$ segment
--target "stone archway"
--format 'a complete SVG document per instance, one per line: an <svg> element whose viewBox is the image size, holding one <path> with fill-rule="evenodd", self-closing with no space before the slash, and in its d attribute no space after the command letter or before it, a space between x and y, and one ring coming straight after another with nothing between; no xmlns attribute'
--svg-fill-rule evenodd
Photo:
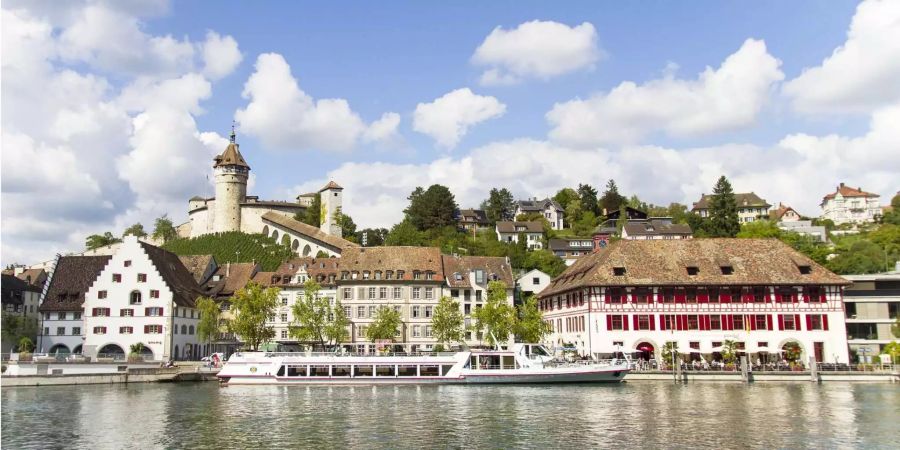
<svg viewBox="0 0 900 450"><path fill-rule="evenodd" d="M98 357L101 355L115 357L125 357L125 352L123 348L116 344L107 344L102 346L98 352Z"/></svg>
<svg viewBox="0 0 900 450"><path fill-rule="evenodd" d="M268 225L265 225L262 230L262 234L266 236L269 236L269 229Z"/></svg>
<svg viewBox="0 0 900 450"><path fill-rule="evenodd" d="M72 353L75 354L81 354L82 352L82 345L80 344L73 348Z"/></svg>
<svg viewBox="0 0 900 450"><path fill-rule="evenodd" d="M49 354L54 355L65 355L70 353L70 350L66 345L62 344L57 344L50 348L49 353Z"/></svg>
<svg viewBox="0 0 900 450"><path fill-rule="evenodd" d="M285 232L282 236L280 243L288 248L291 244L291 236L286 233Z"/></svg>
<svg viewBox="0 0 900 450"><path fill-rule="evenodd" d="M655 359L656 355L656 346L649 340L640 340L638 344L635 346L635 350L637 353L639 358L645 361L649 361Z"/></svg>
<svg viewBox="0 0 900 450"><path fill-rule="evenodd" d="M793 360L790 353L793 350L789 347L794 347L799 350L795 361L803 363L806 360L805 355L809 354L805 348L798 340L789 338L784 340L779 344L778 348L780 351L780 357L789 361Z"/></svg>
<svg viewBox="0 0 900 450"><path fill-rule="evenodd" d="M302 254L303 257L309 256L312 250L309 244L308 244L304 246Z"/></svg>
<svg viewBox="0 0 900 450"><path fill-rule="evenodd" d="M300 243L298 239L294 239L291 246L292 250L296 253L298 250Z"/></svg>
<svg viewBox="0 0 900 450"><path fill-rule="evenodd" d="M279 235L278 230L273 230L272 235L271 234L272 239L278 242Z"/></svg>

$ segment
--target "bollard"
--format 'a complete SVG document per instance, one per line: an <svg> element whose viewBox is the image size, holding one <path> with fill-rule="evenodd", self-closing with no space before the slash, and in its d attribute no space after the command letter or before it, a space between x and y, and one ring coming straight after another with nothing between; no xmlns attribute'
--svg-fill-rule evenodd
<svg viewBox="0 0 900 450"><path fill-rule="evenodd" d="M815 357L811 356L809 358L810 373L811 379L810 381L814 382L818 382L821 380L819 380L817 364Z"/></svg>
<svg viewBox="0 0 900 450"><path fill-rule="evenodd" d="M749 382L748 365L747 356L745 355L740 357L742 358L740 360L741 364L741 377L743 382L747 383Z"/></svg>

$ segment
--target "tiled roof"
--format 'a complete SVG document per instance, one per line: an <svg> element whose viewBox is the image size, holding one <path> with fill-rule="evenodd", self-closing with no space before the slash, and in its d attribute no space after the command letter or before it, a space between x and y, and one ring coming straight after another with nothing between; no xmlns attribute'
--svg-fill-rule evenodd
<svg viewBox="0 0 900 450"><path fill-rule="evenodd" d="M347 248L342 252L340 260L340 271L380 271L384 272L390 270L394 272L394 280L398 279L398 271L403 271L402 280L414 280L414 272L433 272L432 281L443 281L443 270L440 249L432 247L390 246L386 247L355 247Z"/></svg>
<svg viewBox="0 0 900 450"><path fill-rule="evenodd" d="M555 239L550 239L548 244L550 251L591 251L593 248L593 240L589 238L581 239L562 239L559 238ZM571 245L573 241L578 243L589 242L591 246L584 246L580 245L576 246Z"/></svg>
<svg viewBox="0 0 900 450"><path fill-rule="evenodd" d="M442 255L444 274L449 286L454 288L465 287L471 287L470 282L470 273L478 269L485 270L485 281L495 280L504 282L510 290L514 284L511 266L504 257L472 256L462 256ZM461 279L457 279L456 274L460 274Z"/></svg>
<svg viewBox="0 0 900 450"><path fill-rule="evenodd" d="M173 293L173 299L178 306L187 307L194 307L196 299L204 294L191 272L184 265L181 261L178 256L161 248L143 242L139 242L142 248L149 257L151 261L169 288Z"/></svg>
<svg viewBox="0 0 900 450"><path fill-rule="evenodd" d="M206 275L206 271L213 259L213 255L180 255L178 256L182 263L192 275L198 283L204 283L204 275Z"/></svg>
<svg viewBox="0 0 900 450"><path fill-rule="evenodd" d="M561 205L554 200L547 198L542 200L522 200L518 201L518 206L520 210L525 211L543 211L548 205L553 207L558 211L563 211Z"/></svg>
<svg viewBox="0 0 900 450"><path fill-rule="evenodd" d="M500 221L496 223L497 231L501 233L517 233L522 232L543 233L543 223L535 221L529 222L524 222ZM521 231L517 230L517 227L525 227L525 230Z"/></svg>
<svg viewBox="0 0 900 450"><path fill-rule="evenodd" d="M317 281L322 286L328 285L339 277L341 258L325 258L301 257L289 260L283 263L273 272L267 272L267 285L278 285L283 286L292 285L296 285L294 276L299 270L304 270L310 278Z"/></svg>
<svg viewBox="0 0 900 450"><path fill-rule="evenodd" d="M29 284L13 275L5 274L0 275L0 291L0 302L4 305L11 304L16 305L20 305L24 303L23 293L26 291L35 291L35 288Z"/></svg>
<svg viewBox="0 0 900 450"><path fill-rule="evenodd" d="M212 276L203 287L205 296L226 297L230 297L238 290L244 287L252 280L254 275L259 271L259 265L252 263L229 263L219 266ZM216 277L220 278L216 281Z"/></svg>
<svg viewBox="0 0 900 450"><path fill-rule="evenodd" d="M734 194L736 204L738 208L747 207L763 207L767 208L771 206L765 201L751 191L750 193L738 193ZM694 203L692 210L708 209L713 196L709 194L704 194L699 201Z"/></svg>
<svg viewBox="0 0 900 450"><path fill-rule="evenodd" d="M358 245L342 238L325 233L318 228L298 221L279 213L273 212L268 212L262 215L262 219L273 223L288 229L294 232L328 245L337 249L342 249L358 247Z"/></svg>
<svg viewBox="0 0 900 450"><path fill-rule="evenodd" d="M41 290L47 277L47 273L44 269L38 268L27 268L17 275L14 269L4 269L1 274L14 276L19 279L36 287Z"/></svg>
<svg viewBox="0 0 900 450"><path fill-rule="evenodd" d="M319 192L326 190L332 189L337 190L343 190L343 188L333 181L329 181L324 187L319 190Z"/></svg>
<svg viewBox="0 0 900 450"><path fill-rule="evenodd" d="M871 193L863 191L861 187L857 188L853 188L845 185L844 183L840 183L837 187L835 192L827 194L822 201L835 198L839 192L843 197L879 197L878 194Z"/></svg>
<svg viewBox="0 0 900 450"><path fill-rule="evenodd" d="M230 142L223 153L214 158L215 163L214 167L230 165L243 167L248 169L250 168L239 151L239 145L234 142Z"/></svg>
<svg viewBox="0 0 900 450"><path fill-rule="evenodd" d="M624 226L624 232L631 236L666 235L692 235L692 228L687 224L675 224L658 220L651 220L649 221L629 221Z"/></svg>
<svg viewBox="0 0 900 450"><path fill-rule="evenodd" d="M49 286L40 308L41 311L66 311L81 310L85 294L97 278L110 259L110 255L100 256L63 256L59 257L54 271L51 277Z"/></svg>
<svg viewBox="0 0 900 450"><path fill-rule="evenodd" d="M802 215L791 207L780 203L778 207L774 212L774 216L776 220L780 220L788 211L793 211L798 217Z"/></svg>
<svg viewBox="0 0 900 450"><path fill-rule="evenodd" d="M484 210L474 209L461 209L458 214L458 221L462 223L489 223Z"/></svg>
<svg viewBox="0 0 900 450"><path fill-rule="evenodd" d="M653 240L621 240L613 243L606 250L580 258L564 272L553 280L550 285L541 295L545 296L587 286L629 286L692 285L801 285L805 284L844 285L848 284L846 280L821 266L777 239L721 239ZM722 275L721 266L730 266L734 269L732 275ZM698 267L698 274L692 276L687 274L686 266ZM613 268L625 268L625 275L615 276ZM799 266L810 266L810 273L805 275L800 272Z"/></svg>

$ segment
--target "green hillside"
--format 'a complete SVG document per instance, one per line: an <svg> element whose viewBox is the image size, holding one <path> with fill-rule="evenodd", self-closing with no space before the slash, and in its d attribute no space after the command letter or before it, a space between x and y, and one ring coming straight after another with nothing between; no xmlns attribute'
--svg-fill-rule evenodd
<svg viewBox="0 0 900 450"><path fill-rule="evenodd" d="M163 248L178 255L212 254L219 264L223 264L227 262L255 262L260 264L263 271L273 271L284 261L294 256L289 247L277 243L272 238L259 234L247 234L240 232L228 232L224 233L211 234L189 239L176 239L164 244Z"/></svg>

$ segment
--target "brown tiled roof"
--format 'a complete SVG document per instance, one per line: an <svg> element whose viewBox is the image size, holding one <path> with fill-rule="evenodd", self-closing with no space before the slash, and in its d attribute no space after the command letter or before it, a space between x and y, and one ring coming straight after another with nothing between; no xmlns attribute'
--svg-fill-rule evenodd
<svg viewBox="0 0 900 450"><path fill-rule="evenodd" d="M489 223L484 210L472 209L463 209L459 211L458 217L458 221L462 223L469 223L484 224Z"/></svg>
<svg viewBox="0 0 900 450"><path fill-rule="evenodd" d="M215 163L214 167L229 165L240 166L248 169L250 168L239 151L239 145L234 142L230 142L223 153L214 158Z"/></svg>
<svg viewBox="0 0 900 450"><path fill-rule="evenodd" d="M259 270L259 265L252 263L229 263L219 266L210 279L205 284L203 288L205 295L213 297L230 297L238 290L246 286L248 283ZM216 280L217 276L220 279Z"/></svg>
<svg viewBox="0 0 900 450"><path fill-rule="evenodd" d="M27 268L17 275L16 275L14 269L4 269L1 274L13 276L30 284L35 287L41 289L47 277L47 273L44 269L38 268Z"/></svg>
<svg viewBox="0 0 900 450"><path fill-rule="evenodd" d="M343 188L333 181L329 181L324 187L319 190L319 192L330 189L341 190L343 190Z"/></svg>
<svg viewBox="0 0 900 450"><path fill-rule="evenodd" d="M721 239L658 240L620 240L610 245L606 250L580 258L556 279L540 295L545 296L587 286L629 286L692 285L799 285L810 284L833 285L847 285L847 281L776 239ZM698 275L688 276L686 268L689 264L699 268ZM724 264L733 267L733 275L723 275L721 268ZM806 275L801 274L798 265L809 265L812 273ZM612 270L616 267L623 267L626 275L616 276Z"/></svg>
<svg viewBox="0 0 900 450"><path fill-rule="evenodd" d="M0 297L0 302L4 305L10 304L15 305L21 305L24 301L24 291L35 291L35 287L13 275L3 273L0 277Z"/></svg>
<svg viewBox="0 0 900 450"><path fill-rule="evenodd" d="M562 239L558 238L549 240L548 246L551 251L592 251L593 247L593 242L592 238L586 238L578 239L579 238ZM591 246L572 246L571 242L590 242Z"/></svg>
<svg viewBox="0 0 900 450"><path fill-rule="evenodd" d="M837 187L835 192L827 194L823 199L824 200L833 199L839 193L844 197L879 197L878 194L871 193L863 191L861 187L859 188L854 188L847 186L843 183L840 183Z"/></svg>
<svg viewBox="0 0 900 450"><path fill-rule="evenodd" d="M675 224L657 220L652 220L648 221L629 221L623 227L625 232L630 236L674 235L692 235L692 231L690 226L686 224Z"/></svg>
<svg viewBox="0 0 900 450"><path fill-rule="evenodd" d="M449 286L454 288L465 287L471 287L470 280L470 273L478 269L484 270L486 283L488 281L495 280L504 282L508 288L512 289L514 283L511 266L504 257L472 256L462 256L442 255L443 262L444 276ZM455 274L461 274L461 279L457 280Z"/></svg>
<svg viewBox="0 0 900 450"><path fill-rule="evenodd" d="M423 273L429 271L433 273L432 281L443 281L443 267L441 254L439 248L427 247L393 246L386 247L352 247L344 250L340 259L340 271L361 272L367 270L371 272L378 271L386 271L390 270L394 272L394 280L398 279L398 271L404 271L402 280L413 280L415 271Z"/></svg>
<svg viewBox="0 0 900 450"><path fill-rule="evenodd" d="M793 209L792 207L779 203L778 208L774 212L774 216L776 220L780 220L788 211L792 211L799 216L801 216L800 213Z"/></svg>
<svg viewBox="0 0 900 450"><path fill-rule="evenodd" d="M272 286L273 276L276 272L258 272L253 276L252 281L262 286L267 287Z"/></svg>
<svg viewBox="0 0 900 450"><path fill-rule="evenodd" d="M764 200L751 191L750 193L738 193L734 194L736 204L738 208L747 207L765 207L767 208L771 206ZM713 196L709 194L702 194L700 201L694 203L692 210L708 209Z"/></svg>
<svg viewBox="0 0 900 450"><path fill-rule="evenodd" d="M167 285L173 291L173 299L178 306L187 307L194 307L196 299L204 294L191 272L187 269L181 261L178 256L161 248L143 242L139 242L142 248L156 268Z"/></svg>
<svg viewBox="0 0 900 450"><path fill-rule="evenodd" d="M204 276L208 267L214 260L213 255L180 255L178 256L182 263L192 275L197 283L202 283L205 281Z"/></svg>
<svg viewBox="0 0 900 450"><path fill-rule="evenodd" d="M496 223L497 230L501 233L517 233L522 232L543 233L543 223L536 221L526 222L500 221ZM516 227L522 226L526 227L525 231L517 231Z"/></svg>
<svg viewBox="0 0 900 450"><path fill-rule="evenodd" d="M60 256L50 280L50 284L40 307L40 311L70 311L81 310L85 294L97 278L110 259L109 255L100 256Z"/></svg>
<svg viewBox="0 0 900 450"><path fill-rule="evenodd" d="M284 215L274 212L268 212L262 215L262 219L289 229L297 233L330 246L339 250L354 247L358 247L358 245L342 238L325 233L318 228L298 221Z"/></svg>

